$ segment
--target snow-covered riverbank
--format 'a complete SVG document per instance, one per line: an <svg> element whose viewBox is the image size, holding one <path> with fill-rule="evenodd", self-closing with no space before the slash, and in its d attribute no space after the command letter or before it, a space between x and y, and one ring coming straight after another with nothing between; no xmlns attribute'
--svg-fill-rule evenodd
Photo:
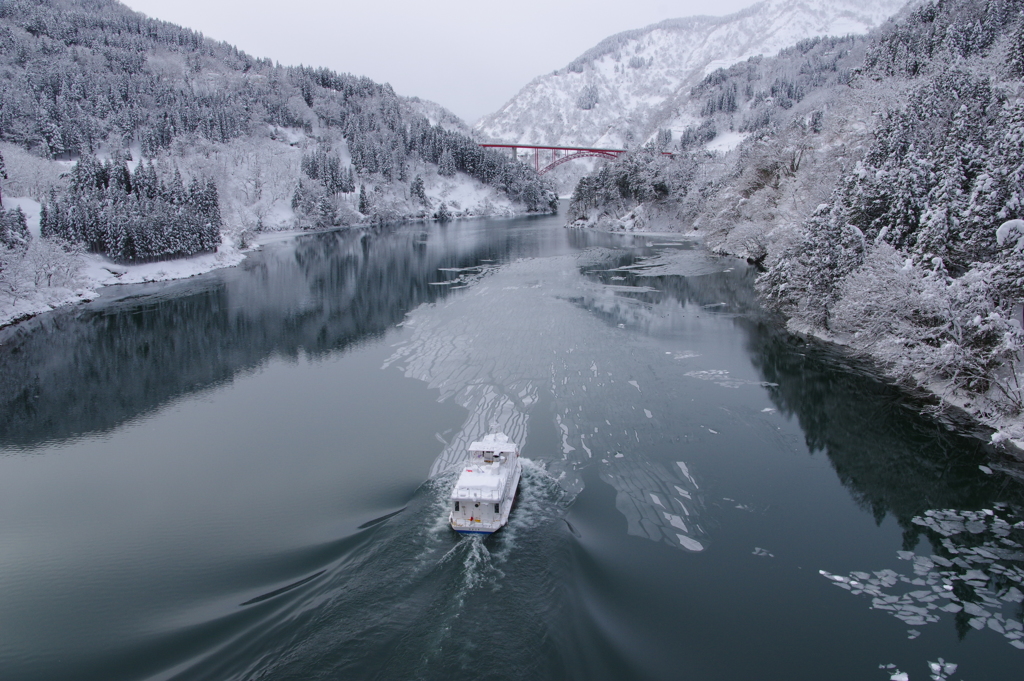
<svg viewBox="0 0 1024 681"><path fill-rule="evenodd" d="M1024 422L1019 415L1008 413L1006 401L1001 399L994 381L987 393L969 392L957 388L951 380L925 370L906 371L906 366L915 362L914 348L902 345L899 338L831 331L814 326L796 317L783 317L786 328L791 333L843 348L851 354L869 362L880 376L919 396L931 396L936 402L926 410L953 417L949 420L963 425L994 445L1003 445L1015 458L1024 460ZM693 275L694 254L702 251L728 257L746 258L748 254L740 249L730 249L728 243L707 244L704 232L638 232L623 228L614 232L642 235L652 244L662 241L679 242L684 241L700 244L699 250L665 251L628 268L649 275Z"/></svg>
<svg viewBox="0 0 1024 681"><path fill-rule="evenodd" d="M979 436L987 435L990 444L1001 445L1017 459L1024 460L1024 422L1019 415L1009 415L1002 412L998 405L984 394L967 393L957 389L950 380L920 372L910 381L891 370L891 356L884 356L872 351L872 345L854 337L831 334L790 318L787 322L787 328L790 332L846 348L852 353L868 360L888 379L912 391L929 395L937 401L934 410L937 414L953 412L958 416L957 421L970 421L974 423Z"/></svg>
<svg viewBox="0 0 1024 681"><path fill-rule="evenodd" d="M216 252L169 260L137 264L120 264L100 255L88 253L75 256L81 261L73 286L28 286L16 292L0 293L0 328L4 327L59 308L93 300L101 289L107 286L176 280L185 279L223 268L236 266L246 258L247 254L266 245L324 231L320 230L286 229L260 233L253 236L243 249L227 235ZM5 197L4 204L7 209L21 208L26 214L30 232L36 245L42 242L39 230L39 203L31 199ZM513 217L517 214L510 205L495 208L494 214L471 215L470 217ZM367 229L368 225L358 224L334 229ZM472 187L458 195L472 194ZM423 218L408 218L409 222Z"/></svg>
<svg viewBox="0 0 1024 681"><path fill-rule="evenodd" d="M245 253L232 245L225 244L216 252L172 260L134 265L119 265L100 255L88 254L78 256L81 261L75 286L28 286L16 293L8 292L0 297L0 328L61 307L90 301L96 298L99 290L106 286L183 279L239 264L245 257ZM285 233L267 234L267 241L285 238ZM293 232L286 236L294 236L303 232Z"/></svg>

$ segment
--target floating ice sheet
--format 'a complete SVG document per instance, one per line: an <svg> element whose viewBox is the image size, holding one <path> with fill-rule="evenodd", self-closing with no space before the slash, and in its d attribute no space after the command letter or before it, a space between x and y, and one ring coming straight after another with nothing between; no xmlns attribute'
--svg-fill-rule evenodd
<svg viewBox="0 0 1024 681"><path fill-rule="evenodd" d="M1024 629L1017 604L1024 601L1024 553L1020 543L1024 538L1024 529L1018 519L1010 516L1005 506L998 504L996 509L970 510L930 510L911 520L931 534L932 544L942 547L939 554L928 556L908 551L897 551L898 558L911 564L911 575L887 570L836 575L823 570L818 572L838 586L852 593L872 597L872 608L885 611L912 626L932 624L950 616L967 617L966 624L974 630L1003 636L1010 645L1024 649Z"/></svg>
<svg viewBox="0 0 1024 681"><path fill-rule="evenodd" d="M628 271L640 276L660 276L673 275L689 277L699 276L726 271L737 262L732 259L715 256L702 249L665 249L653 256L642 260L636 264L620 268L619 271Z"/></svg>
<svg viewBox="0 0 1024 681"><path fill-rule="evenodd" d="M738 388L747 385L757 385L765 387L774 387L778 384L761 381L755 381L737 378L730 376L730 372L726 370L704 370L700 371L690 371L684 375L701 380L709 381L726 388Z"/></svg>

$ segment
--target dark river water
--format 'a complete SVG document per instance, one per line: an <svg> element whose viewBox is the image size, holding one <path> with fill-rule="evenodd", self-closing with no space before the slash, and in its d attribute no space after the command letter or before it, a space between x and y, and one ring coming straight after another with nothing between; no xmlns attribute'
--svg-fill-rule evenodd
<svg viewBox="0 0 1024 681"><path fill-rule="evenodd" d="M753 271L740 261L709 256L685 241L564 230L558 216L320 234L266 247L235 268L181 282L109 289L96 302L0 331L0 677L6 681L68 679L552 679L1018 680L1024 676L1022 483L980 441L958 433L836 351L790 336L756 305ZM446 499L467 443L497 427L521 443L527 463L510 525L489 539L459 537L446 526Z"/></svg>

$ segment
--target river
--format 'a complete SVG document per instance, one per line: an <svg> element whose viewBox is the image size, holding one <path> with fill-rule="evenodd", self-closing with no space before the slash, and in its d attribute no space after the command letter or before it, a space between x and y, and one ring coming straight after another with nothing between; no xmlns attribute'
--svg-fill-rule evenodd
<svg viewBox="0 0 1024 681"><path fill-rule="evenodd" d="M0 677L7 680L94 679L756 679L1018 679L1024 666L1022 483L976 439L958 432L839 351L789 335L756 302L753 270L740 260L711 256L687 240L566 230L558 215L323 233L267 246L237 267L178 282L110 288L93 303L41 316L0 332ZM522 444L526 467L510 524L487 539L458 537L446 525L446 498L467 443L497 427Z"/></svg>

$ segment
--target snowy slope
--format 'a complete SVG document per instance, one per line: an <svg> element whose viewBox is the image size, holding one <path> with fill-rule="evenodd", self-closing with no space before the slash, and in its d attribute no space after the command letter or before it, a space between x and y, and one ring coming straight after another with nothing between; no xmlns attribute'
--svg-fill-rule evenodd
<svg viewBox="0 0 1024 681"><path fill-rule="evenodd" d="M431 125L440 125L446 130L472 137L474 133L470 127L458 116L438 103L417 97L403 97L404 101L411 107L414 112L426 118Z"/></svg>
<svg viewBox="0 0 1024 681"><path fill-rule="evenodd" d="M691 88L708 73L759 54L771 55L799 41L814 36L865 33L901 9L908 0L766 0L727 17L697 17L671 20L607 38L563 69L533 80L499 111L481 119L474 128L483 136L507 142L530 144L580 144L615 147L641 145L657 128L685 126L679 115Z"/></svg>

